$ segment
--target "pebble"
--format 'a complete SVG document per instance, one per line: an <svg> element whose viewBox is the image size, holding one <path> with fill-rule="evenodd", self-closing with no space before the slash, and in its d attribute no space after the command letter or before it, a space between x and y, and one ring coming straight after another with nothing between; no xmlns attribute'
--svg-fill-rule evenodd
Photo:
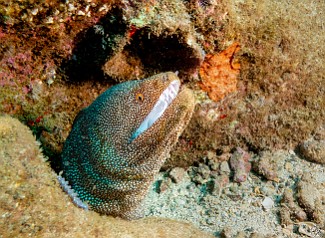
<svg viewBox="0 0 325 238"><path fill-rule="evenodd" d="M209 151L208 154L208 164L212 171L217 171L219 167L219 163L218 159L215 154L214 152L213 155L214 156L209 156Z"/></svg>
<svg viewBox="0 0 325 238"><path fill-rule="evenodd" d="M325 224L325 206L324 202L325 186L321 183L317 183L311 174L306 174L306 175L302 177L302 180L298 182L297 189L298 190L297 197L298 204L302 207L303 207L305 212L312 218L314 222L322 224Z"/></svg>
<svg viewBox="0 0 325 238"><path fill-rule="evenodd" d="M68 11L74 11L76 9L73 4L69 3L68 6Z"/></svg>
<svg viewBox="0 0 325 238"><path fill-rule="evenodd" d="M230 159L230 166L234 171L234 181L237 182L241 183L246 181L249 173L251 169L251 163L249 162L250 156L250 154L239 147L237 147L235 152L233 154Z"/></svg>
<svg viewBox="0 0 325 238"><path fill-rule="evenodd" d="M201 163L201 165L200 163L197 171L197 172L201 175L203 179L205 179L209 178L210 174L210 168L206 165Z"/></svg>
<svg viewBox="0 0 325 238"><path fill-rule="evenodd" d="M229 175L231 171L229 167L229 165L227 161L223 161L222 163L221 161L220 168L220 174L222 174Z"/></svg>
<svg viewBox="0 0 325 238"><path fill-rule="evenodd" d="M176 202L178 206L184 206L186 204L186 200L182 199L183 198L179 198L175 200L177 201Z"/></svg>
<svg viewBox="0 0 325 238"><path fill-rule="evenodd" d="M259 160L254 163L253 166L253 170L260 175L261 175L267 179L270 180L274 181L278 181L278 177L276 165L275 161L275 158L273 154L269 152L262 152L259 157Z"/></svg>
<svg viewBox="0 0 325 238"><path fill-rule="evenodd" d="M291 224L294 220L294 222L298 221L299 222L306 221L307 219L307 215L305 211L295 202L294 195L292 190L287 188L284 192L282 198L281 202L281 206L282 208L280 212L281 218L281 223L287 225Z"/></svg>
<svg viewBox="0 0 325 238"><path fill-rule="evenodd" d="M104 12L108 11L109 8L108 7L105 3L104 5L100 7L98 11L100 12L104 11Z"/></svg>
<svg viewBox="0 0 325 238"><path fill-rule="evenodd" d="M162 180L159 187L159 193L163 193L164 192L171 186L172 182L171 178L167 177L167 178Z"/></svg>
<svg viewBox="0 0 325 238"><path fill-rule="evenodd" d="M216 160L217 158L216 153L213 151L209 151L208 150L207 155L208 160Z"/></svg>
<svg viewBox="0 0 325 238"><path fill-rule="evenodd" d="M228 238L232 237L233 232L234 233L230 227L226 227L222 230L221 235L221 237L224 238Z"/></svg>
<svg viewBox="0 0 325 238"><path fill-rule="evenodd" d="M286 162L285 164L285 168L289 173L293 173L293 167L291 163L290 162Z"/></svg>
<svg viewBox="0 0 325 238"><path fill-rule="evenodd" d="M77 12L77 15L82 16L86 15L85 12L84 12L80 10Z"/></svg>
<svg viewBox="0 0 325 238"><path fill-rule="evenodd" d="M266 195L267 196L273 196L271 195L276 194L276 190L272 182L273 181L268 181L264 184L265 185L261 187L261 190L262 194Z"/></svg>
<svg viewBox="0 0 325 238"><path fill-rule="evenodd" d="M53 24L54 22L53 17L48 17L45 21L46 24Z"/></svg>
<svg viewBox="0 0 325 238"><path fill-rule="evenodd" d="M177 183L181 182L184 176L185 172L186 171L182 168L180 167L176 167L174 168L169 172L169 176L173 182Z"/></svg>
<svg viewBox="0 0 325 238"><path fill-rule="evenodd" d="M274 201L269 197L265 197L263 201L262 200L262 205L264 209L265 210L267 211L274 207Z"/></svg>
<svg viewBox="0 0 325 238"><path fill-rule="evenodd" d="M216 196L220 196L221 193L224 188L229 182L229 177L226 175L219 175L217 178L212 180L211 183L211 194Z"/></svg>
<svg viewBox="0 0 325 238"><path fill-rule="evenodd" d="M35 14L36 16L39 10L38 8L34 8L33 10L32 8L31 14L35 16Z"/></svg>
<svg viewBox="0 0 325 238"><path fill-rule="evenodd" d="M209 217L206 219L206 223L210 225L212 225L216 223L217 222L215 218L213 217Z"/></svg>

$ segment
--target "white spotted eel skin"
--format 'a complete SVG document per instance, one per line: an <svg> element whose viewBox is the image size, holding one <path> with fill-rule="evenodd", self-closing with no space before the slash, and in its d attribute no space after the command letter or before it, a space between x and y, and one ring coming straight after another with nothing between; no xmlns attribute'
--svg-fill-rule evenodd
<svg viewBox="0 0 325 238"><path fill-rule="evenodd" d="M136 219L142 217L141 203L160 168L168 156L171 149L176 143L180 135L188 123L194 110L195 101L192 91L180 86L180 81L175 73L168 72L155 75L146 79L125 82L112 87L99 96L91 105L80 112L73 123L73 127L65 143L61 157L63 173L58 178L62 186L78 206L104 214L121 217L127 219Z"/></svg>

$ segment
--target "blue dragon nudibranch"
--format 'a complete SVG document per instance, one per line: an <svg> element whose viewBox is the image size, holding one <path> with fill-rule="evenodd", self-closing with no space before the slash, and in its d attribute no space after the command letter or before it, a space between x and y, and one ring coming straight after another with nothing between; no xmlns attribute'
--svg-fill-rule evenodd
<svg viewBox="0 0 325 238"><path fill-rule="evenodd" d="M134 219L142 216L141 203L160 168L168 156L171 149L176 143L180 135L188 123L193 113L195 102L193 94L189 89L180 86L180 81L175 73L168 72L159 74L143 80L130 81L111 87L97 98L92 104L80 112L73 123L73 127L65 143L62 155L62 165L63 173L59 177L59 181L64 189L73 199L78 206L104 214L121 217L127 219Z"/></svg>

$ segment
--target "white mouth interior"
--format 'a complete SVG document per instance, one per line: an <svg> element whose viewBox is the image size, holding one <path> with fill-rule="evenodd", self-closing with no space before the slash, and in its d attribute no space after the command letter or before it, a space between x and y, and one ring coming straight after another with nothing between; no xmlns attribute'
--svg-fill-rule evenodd
<svg viewBox="0 0 325 238"><path fill-rule="evenodd" d="M180 82L179 80L175 80L170 83L170 84L162 93L153 108L143 121L136 131L134 133L131 138L131 141L138 137L141 134L145 131L152 126L153 123L159 119L167 108L177 95L180 87Z"/></svg>

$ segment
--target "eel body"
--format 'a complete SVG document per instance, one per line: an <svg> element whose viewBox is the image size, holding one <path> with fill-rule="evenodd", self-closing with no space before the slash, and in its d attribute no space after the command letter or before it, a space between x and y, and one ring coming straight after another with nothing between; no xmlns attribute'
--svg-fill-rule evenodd
<svg viewBox="0 0 325 238"><path fill-rule="evenodd" d="M77 115L70 133L65 143L62 154L62 175L58 176L61 184L79 206L104 214L121 217L127 219L134 219L142 217L141 203L146 195L155 175L169 155L170 150L176 143L180 135L190 120L194 107L194 97L191 90L180 86L180 81L175 73L169 72L156 75L146 79L125 82L111 87L98 97L91 105L84 109Z"/></svg>

